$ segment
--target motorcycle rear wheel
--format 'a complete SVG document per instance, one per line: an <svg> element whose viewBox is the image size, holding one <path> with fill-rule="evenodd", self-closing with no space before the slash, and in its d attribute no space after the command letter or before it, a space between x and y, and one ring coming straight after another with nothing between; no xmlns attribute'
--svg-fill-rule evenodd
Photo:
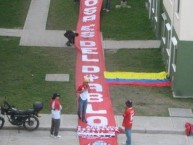
<svg viewBox="0 0 193 145"><path fill-rule="evenodd" d="M4 126L4 122L5 122L4 118L0 117L0 129Z"/></svg>
<svg viewBox="0 0 193 145"><path fill-rule="evenodd" d="M28 117L25 121L23 125L25 129L31 131L36 130L39 126L39 119L35 116L32 116Z"/></svg>

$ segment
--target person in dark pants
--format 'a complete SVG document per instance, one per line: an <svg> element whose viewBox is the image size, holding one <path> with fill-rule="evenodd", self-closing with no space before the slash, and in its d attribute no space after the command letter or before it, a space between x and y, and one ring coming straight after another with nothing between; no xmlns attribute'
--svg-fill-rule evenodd
<svg viewBox="0 0 193 145"><path fill-rule="evenodd" d="M64 35L68 40L66 44L68 46L72 46L73 45L75 41L75 37L79 36L78 35L78 33L76 33L71 30L67 30L64 34Z"/></svg>
<svg viewBox="0 0 193 145"><path fill-rule="evenodd" d="M103 10L105 10L107 12L111 11L110 10L110 8L111 0L106 0L104 4Z"/></svg>
<svg viewBox="0 0 193 145"><path fill-rule="evenodd" d="M127 139L126 138L126 143L122 143L125 145L131 145L131 130L133 121L133 117L135 113L133 108L132 106L132 102L129 100L128 100L125 102L126 106L123 116L123 119L122 126L126 127L125 128L125 132Z"/></svg>
<svg viewBox="0 0 193 145"><path fill-rule="evenodd" d="M77 113L80 120L82 120L82 122L87 123L86 116L85 118L87 106L87 100L89 96L89 90L90 88L88 84L89 83L89 79L88 78L84 78L83 84L80 85L77 90L77 93L79 93L78 104L78 111Z"/></svg>
<svg viewBox="0 0 193 145"><path fill-rule="evenodd" d="M51 136L56 137L54 138L58 138L62 137L57 133L59 133L60 123L61 113L62 107L60 103L60 95L56 93L54 93L52 99L50 101L51 115L52 113L51 127L50 132Z"/></svg>

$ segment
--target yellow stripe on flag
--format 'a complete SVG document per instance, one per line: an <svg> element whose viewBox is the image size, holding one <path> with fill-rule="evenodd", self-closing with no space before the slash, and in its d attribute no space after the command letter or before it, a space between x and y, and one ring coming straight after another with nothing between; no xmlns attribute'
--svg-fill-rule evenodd
<svg viewBox="0 0 193 145"><path fill-rule="evenodd" d="M111 72L105 71L104 74L105 78L110 79L117 79L115 78L122 79L143 79L158 80L156 79L160 80L168 78L167 77L167 73L164 71L158 73L154 73L140 72Z"/></svg>

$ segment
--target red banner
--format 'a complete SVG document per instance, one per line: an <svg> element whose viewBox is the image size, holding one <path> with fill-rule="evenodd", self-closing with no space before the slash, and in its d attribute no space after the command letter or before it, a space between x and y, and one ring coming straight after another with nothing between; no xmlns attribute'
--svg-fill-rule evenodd
<svg viewBox="0 0 193 145"><path fill-rule="evenodd" d="M80 145L117 145L117 137L116 133L117 129L111 102L108 85L105 80L104 76L105 66L104 56L102 46L100 30L100 13L102 5L102 0L80 0L79 18L78 21L76 31L79 35L75 41L75 46L77 50L76 73L76 89L83 81L83 77L88 77L90 80L89 86L91 91L89 95L86 117L88 122L87 124L80 121L78 123L77 133L79 137Z"/></svg>

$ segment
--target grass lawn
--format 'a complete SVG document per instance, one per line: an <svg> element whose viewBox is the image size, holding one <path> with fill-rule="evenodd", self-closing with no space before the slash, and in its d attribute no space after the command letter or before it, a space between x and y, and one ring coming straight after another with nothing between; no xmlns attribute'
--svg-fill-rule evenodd
<svg viewBox="0 0 193 145"><path fill-rule="evenodd" d="M79 9L79 5L72 0L51 0L49 12L49 15L47 21L47 27L45 28L52 30L65 30L69 29L74 30L76 29L76 25L78 17Z"/></svg>
<svg viewBox="0 0 193 145"><path fill-rule="evenodd" d="M43 112L49 112L49 101L55 91L60 92L63 108L64 113L76 113L76 103L74 89L74 83L75 53L74 49L55 48L33 47L24 47L18 46L19 42L19 38L0 37L0 73L0 102L2 102L5 96L8 98L6 99L19 108L25 108L32 107L33 102L38 100L44 102L44 108ZM63 74L65 73L70 74L70 82L49 82L45 81L46 74Z"/></svg>
<svg viewBox="0 0 193 145"><path fill-rule="evenodd" d="M134 107L136 111L136 115L149 115L168 116L168 108L187 108L188 106L192 106L192 99L176 99L172 97L171 87L149 87L124 85L120 86L119 84L115 86L110 86L110 92L113 104L113 107L116 114L122 114L122 110L124 110L124 102L128 99L132 99ZM108 71L118 71L139 72L157 72L164 71L164 66L161 57L161 50L159 49L119 49L118 51L114 51L106 50L105 53L106 67Z"/></svg>
<svg viewBox="0 0 193 145"><path fill-rule="evenodd" d="M111 11L107 13L107 12L102 11L101 16L101 30L103 33L103 37L106 39L126 40L144 40L155 39L155 36L152 30L150 21L149 21L148 17L148 13L145 7L145 3L144 0L129 0L128 3L131 7L132 8L115 8L116 4L120 4L120 0L114 0L116 1L111 1Z"/></svg>
<svg viewBox="0 0 193 145"><path fill-rule="evenodd" d="M23 28L25 21L27 15L28 9L30 5L31 0L1 0L0 3L0 28Z"/></svg>
<svg viewBox="0 0 193 145"><path fill-rule="evenodd" d="M145 9L145 5L144 0L129 0L129 4L133 7L129 9L127 8L117 9L114 7L118 4L120 4L120 0L116 0L111 2L111 11L108 13L101 11L101 30L103 33L103 38L105 39L126 40L144 40L155 39L155 37L151 27L151 24L148 18L147 10ZM78 8L78 4L76 3L72 0L52 0L51 2L48 20L47 23L47 29L56 30L63 30L70 29L75 30L76 28L76 24L78 17L79 10Z"/></svg>

